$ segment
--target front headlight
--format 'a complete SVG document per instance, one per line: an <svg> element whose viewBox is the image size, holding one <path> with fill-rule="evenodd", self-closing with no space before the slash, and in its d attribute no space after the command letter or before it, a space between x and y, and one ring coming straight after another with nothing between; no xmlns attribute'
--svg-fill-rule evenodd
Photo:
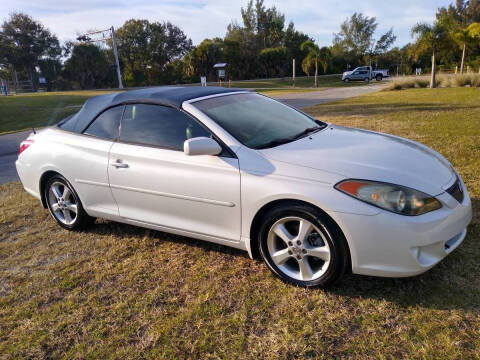
<svg viewBox="0 0 480 360"><path fill-rule="evenodd" d="M441 203L433 197L417 190L402 186L393 184L364 180L345 180L335 185L336 189L367 203L398 214L407 215L420 215L441 208Z"/></svg>

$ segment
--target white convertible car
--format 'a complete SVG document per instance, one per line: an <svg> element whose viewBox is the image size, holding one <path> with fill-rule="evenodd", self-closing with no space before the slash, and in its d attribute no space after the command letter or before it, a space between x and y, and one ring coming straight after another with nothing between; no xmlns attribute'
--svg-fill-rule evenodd
<svg viewBox="0 0 480 360"><path fill-rule="evenodd" d="M98 96L89 99L78 113L29 137L21 145L16 167L24 188L50 210L54 219L64 228L74 230L90 225L97 217L187 236L247 250L251 257L261 256L271 271L284 280L300 286L327 286L347 271L359 274L394 277L412 276L428 270L451 252L463 241L472 215L470 198L462 179L448 161L430 148L409 140L375 132L337 126L318 121L301 112L267 97L246 91L209 87L159 87Z"/></svg>

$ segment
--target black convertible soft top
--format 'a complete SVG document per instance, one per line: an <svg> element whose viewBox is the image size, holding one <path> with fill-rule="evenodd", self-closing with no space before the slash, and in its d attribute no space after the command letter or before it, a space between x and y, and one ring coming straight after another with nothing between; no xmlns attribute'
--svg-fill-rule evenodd
<svg viewBox="0 0 480 360"><path fill-rule="evenodd" d="M77 132L83 131L90 122L99 114L109 107L121 104L132 103L149 103L163 105L178 108L180 108L183 102L193 99L211 95L234 92L245 91L242 89L236 89L217 87L183 86L164 86L160 87L156 87L115 93L96 96L88 99L80 110L74 115L61 121L59 125L62 129Z"/></svg>

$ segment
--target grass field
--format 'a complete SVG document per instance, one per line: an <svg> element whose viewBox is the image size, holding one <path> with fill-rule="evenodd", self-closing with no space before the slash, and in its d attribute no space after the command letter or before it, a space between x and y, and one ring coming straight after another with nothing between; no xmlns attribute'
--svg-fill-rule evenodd
<svg viewBox="0 0 480 360"><path fill-rule="evenodd" d="M35 358L80 358L251 359L344 358L367 359L480 359L480 264L480 90L463 89L414 89L395 92L380 92L339 102L312 107L308 111L324 120L397 134L421 141L447 156L463 176L473 200L474 216L468 235L463 244L435 268L421 276L404 279L387 279L349 275L330 290L306 290L286 285L272 276L261 262L250 260L245 253L195 240L106 221L98 221L90 231L76 233L68 232L57 226L47 212L15 182L0 186L0 359Z"/></svg>
<svg viewBox="0 0 480 360"><path fill-rule="evenodd" d="M0 95L0 134L15 131L28 129L32 127L41 127L53 124L59 121L69 115L76 112L86 99L92 96L108 93L116 90L109 91L82 91L41 93L10 96L6 97ZM319 88L313 88L313 77L299 77L297 83L297 88L291 88L291 80L288 78L257 81L233 82L231 87L249 88L272 96L287 92L304 92L321 90L327 87L350 86L364 85L364 82L358 82L345 84L336 76L329 76L325 77L319 77Z"/></svg>
<svg viewBox="0 0 480 360"><path fill-rule="evenodd" d="M70 92L56 92L25 94L5 97L0 95L0 134L13 131L26 129L33 127L39 127L54 124L67 116L78 111L80 106L91 96L109 93L113 91L74 91Z"/></svg>
<svg viewBox="0 0 480 360"><path fill-rule="evenodd" d="M293 84L293 79L290 77L286 77L281 79L256 80L242 81L232 81L232 87L251 88L280 88L291 87ZM364 85L364 82L361 81L345 83L341 80L341 75L327 75L318 77L318 87L346 87ZM295 86L301 88L314 88L314 76L303 76L299 77L296 77ZM371 82L376 84L376 81Z"/></svg>

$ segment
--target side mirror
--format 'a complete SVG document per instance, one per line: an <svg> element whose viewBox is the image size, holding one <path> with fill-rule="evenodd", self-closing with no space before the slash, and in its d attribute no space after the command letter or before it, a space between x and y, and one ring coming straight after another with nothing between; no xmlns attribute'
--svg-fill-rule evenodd
<svg viewBox="0 0 480 360"><path fill-rule="evenodd" d="M184 153L187 155L219 155L222 151L222 147L218 143L218 142L210 138L204 137L196 137L186 140L184 143Z"/></svg>

